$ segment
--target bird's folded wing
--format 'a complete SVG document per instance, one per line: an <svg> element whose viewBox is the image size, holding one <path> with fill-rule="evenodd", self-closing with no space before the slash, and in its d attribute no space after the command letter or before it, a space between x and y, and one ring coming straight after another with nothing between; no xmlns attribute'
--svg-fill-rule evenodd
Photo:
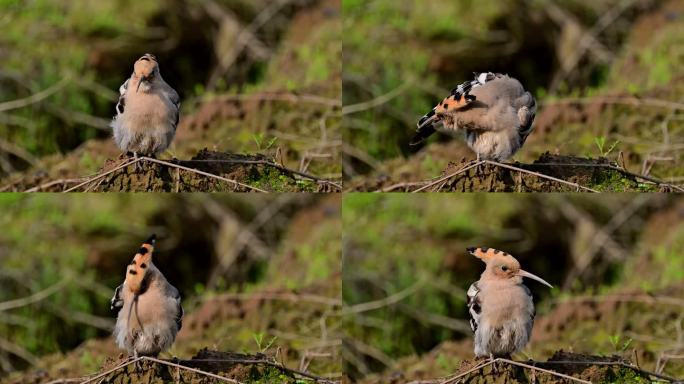
<svg viewBox="0 0 684 384"><path fill-rule="evenodd" d="M115 292L111 300L110 309L117 312L123 307L124 303L123 296L122 298L121 292L123 288L123 284L115 288Z"/></svg>
<svg viewBox="0 0 684 384"><path fill-rule="evenodd" d="M467 304L469 311L470 317L470 323L472 331L476 331L479 324L481 312L481 303L479 295L480 290L476 281L469 288L467 292Z"/></svg>
<svg viewBox="0 0 684 384"><path fill-rule="evenodd" d="M120 87L119 89L120 95L116 106L117 114L121 115L124 111L125 107L125 96L128 88L129 80L131 79L127 79Z"/></svg>

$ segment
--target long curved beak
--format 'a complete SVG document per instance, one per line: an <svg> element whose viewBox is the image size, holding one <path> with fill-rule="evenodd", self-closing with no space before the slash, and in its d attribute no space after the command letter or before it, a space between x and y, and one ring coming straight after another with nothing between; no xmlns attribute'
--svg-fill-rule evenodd
<svg viewBox="0 0 684 384"><path fill-rule="evenodd" d="M523 270L518 270L520 271L516 274L519 276L526 277L537 281L551 288L553 288L553 286L541 278L531 273L527 272Z"/></svg>

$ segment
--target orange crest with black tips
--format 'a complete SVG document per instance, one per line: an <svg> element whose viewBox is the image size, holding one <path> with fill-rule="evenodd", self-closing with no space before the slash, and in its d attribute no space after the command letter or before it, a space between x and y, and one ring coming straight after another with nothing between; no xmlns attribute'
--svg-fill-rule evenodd
<svg viewBox="0 0 684 384"><path fill-rule="evenodd" d="M154 246L156 242L156 235L152 234L142 245L127 268L125 285L133 292L137 294L141 292L144 279L147 272L152 265L152 255L154 250Z"/></svg>
<svg viewBox="0 0 684 384"><path fill-rule="evenodd" d="M467 250L470 254L482 260L487 265L486 272L490 272L499 277L509 278L515 275L521 269L519 262L513 256L506 252L492 248L482 247L467 248Z"/></svg>

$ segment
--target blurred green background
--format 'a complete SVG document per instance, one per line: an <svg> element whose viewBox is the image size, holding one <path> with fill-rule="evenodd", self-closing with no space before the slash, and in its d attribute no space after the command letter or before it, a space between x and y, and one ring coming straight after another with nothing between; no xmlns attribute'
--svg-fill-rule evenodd
<svg viewBox="0 0 684 384"><path fill-rule="evenodd" d="M45 382L49 375L31 376L36 372L46 372L53 378L77 377L97 371L106 358L116 358L120 352L110 337L115 318L109 307L114 288L122 283L127 265L144 239L153 232L159 235L153 261L170 282L180 290L186 315L174 347L162 357L189 358L202 348L272 355L279 349L279 359L292 367L306 361L311 372L323 374L341 371L339 357L339 320L331 312L339 306L341 286L340 271L341 238L340 198L298 194L283 194L271 197L196 194L176 196L151 196L123 194L67 196L2 194L0 198L0 309L0 378L13 371L29 369L10 376L10 382ZM290 299L268 299L269 295L289 295Z"/></svg>
<svg viewBox="0 0 684 384"><path fill-rule="evenodd" d="M462 141L436 135L420 148L411 149L407 144L415 132L416 122L457 85L473 77L473 72L503 72L517 78L537 99L539 107L532 134L514 160L530 163L545 152L592 157L605 156L614 161L624 160L628 169L677 182L684 176L681 164L684 130L682 115L684 95L684 3L678 0L602 0L532 1L464 0L447 2L436 0L343 0L343 58L344 170L346 178L362 182L379 177L413 181L435 177L452 161L475 157ZM628 98L625 102L606 101L611 97Z"/></svg>
<svg viewBox="0 0 684 384"><path fill-rule="evenodd" d="M65 0L1 0L0 5L0 103L0 178L10 173L33 169L76 176L97 171L106 159L118 156L108 124L114 114L119 87L131 74L134 61L147 51L157 56L162 76L181 96L182 114L176 140L164 157L189 158L201 149L274 155L277 149L293 169L301 161L310 161L310 171L319 174L341 174L338 153L340 118L330 103L338 104L341 92L341 22L339 0L119 0L113 1ZM312 95L322 98L323 102L264 101L264 94L287 96Z"/></svg>
<svg viewBox="0 0 684 384"><path fill-rule="evenodd" d="M345 372L353 378L370 383L395 382L437 378L456 372L461 362L473 358L472 333L469 326L465 291L484 271L484 263L464 251L469 246L491 247L509 252L520 261L522 268L543 278L555 286L552 290L531 280L524 281L534 294L537 315L532 339L523 352L513 356L518 360L545 360L559 350L598 355L618 354L633 361L636 354L641 367L651 371L660 371L675 377L684 376L684 364L677 357L684 349L682 329L684 325L681 309L684 290L684 199L662 195L617 194L586 197L572 194L518 195L505 194L412 195L350 193L345 195L343 203L343 295L348 333L344 350Z"/></svg>

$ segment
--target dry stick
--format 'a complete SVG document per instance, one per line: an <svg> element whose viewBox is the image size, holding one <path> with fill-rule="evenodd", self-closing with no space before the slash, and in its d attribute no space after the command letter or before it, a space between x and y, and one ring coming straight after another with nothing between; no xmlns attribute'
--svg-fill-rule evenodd
<svg viewBox="0 0 684 384"><path fill-rule="evenodd" d="M267 193L269 192L262 189L245 184L241 183L240 182L206 172L191 168L183 166L169 162L155 159L148 157L143 156L139 158L155 163L172 167L177 168L196 173L213 178L220 180L226 181L233 184L237 186L240 186L253 190L260 192Z"/></svg>
<svg viewBox="0 0 684 384"><path fill-rule="evenodd" d="M75 183L80 182L84 180L84 178L79 178L75 179L62 179L56 180L46 183L40 185L29 189L23 192L28 193L37 192L44 189L48 188L54 185L63 184Z"/></svg>
<svg viewBox="0 0 684 384"><path fill-rule="evenodd" d="M611 362L580 361L550 361L546 362L540 362L543 364L559 364L568 365L575 364L584 365L582 364L591 365L615 365L620 366L634 370L644 374L649 375L656 377L660 379L676 382L677 379L664 375L644 370L638 367L621 361Z"/></svg>
<svg viewBox="0 0 684 384"><path fill-rule="evenodd" d="M404 299L418 291L427 282L424 280L418 280L417 282L405 289L382 299L357 304L343 308L342 315L355 314L378 309L392 305Z"/></svg>
<svg viewBox="0 0 684 384"><path fill-rule="evenodd" d="M234 293L225 293L216 296L200 299L203 301L221 299L246 300L251 300L255 299L262 300L277 300L297 302L306 302L331 306L342 306L342 301L338 299L318 295L308 294L278 293L262 293L256 294Z"/></svg>
<svg viewBox="0 0 684 384"><path fill-rule="evenodd" d="M44 90L25 98L4 102L0 103L0 112L3 112L9 110L21 108L38 102L48 97L62 89L71 79L71 76L67 76L57 83L49 87Z"/></svg>
<svg viewBox="0 0 684 384"><path fill-rule="evenodd" d="M584 189L595 193L599 193L599 191L583 186L582 185L564 180L550 176L536 172L531 171L516 167L506 164L488 160L484 160L484 162L490 164L501 167L516 171L533 175L542 178L569 185L579 189Z"/></svg>
<svg viewBox="0 0 684 384"><path fill-rule="evenodd" d="M308 378L313 380L325 382L333 382L328 378L317 376L306 372L288 368L278 363L267 360L261 359L193 359L191 360L179 360L185 362L228 362L246 364L263 364L271 366L284 371Z"/></svg>
<svg viewBox="0 0 684 384"><path fill-rule="evenodd" d="M409 87L413 85L413 82L408 81L386 93L368 101L342 107L342 115L346 115L355 113L374 108L386 103L406 91Z"/></svg>
<svg viewBox="0 0 684 384"><path fill-rule="evenodd" d="M28 305L45 299L46 298L62 289L69 280L69 278L66 278L61 281L43 290L29 296L4 302L0 302L0 312L5 310L12 309Z"/></svg>
<svg viewBox="0 0 684 384"><path fill-rule="evenodd" d="M442 182L442 181L447 180L457 175L477 166L484 164L486 162L483 160L480 161L475 163L461 169L449 175L443 177L424 186L414 191L412 191L412 193L416 193L422 191Z"/></svg>
<svg viewBox="0 0 684 384"><path fill-rule="evenodd" d="M498 358L494 361L499 361L506 362L510 364L515 365L534 370L550 374L554 376L562 377L568 379L582 383L588 384L592 384L591 382L571 376L563 374L553 371L541 368L526 364L503 358Z"/></svg>
<svg viewBox="0 0 684 384"><path fill-rule="evenodd" d="M301 102L313 104L320 104L332 107L341 107L342 105L340 99L332 99L321 96L305 94L299 95L288 93L264 93L260 94L241 94L233 95L229 94L209 97L204 98L203 101L212 101L217 100L222 101L235 100L240 101L249 100L278 101Z"/></svg>
<svg viewBox="0 0 684 384"><path fill-rule="evenodd" d="M123 363L111 369L99 374L98 375L84 381L80 384L86 384L90 383L107 375L126 366L137 362L143 359L143 357L139 357Z"/></svg>
<svg viewBox="0 0 684 384"><path fill-rule="evenodd" d="M448 378L443 381L442 381L438 384L446 384L451 383L455 380L465 376L471 373L481 369L485 367L494 363L496 361L492 360L490 360L485 362L481 363L475 367L465 372L452 377Z"/></svg>
<svg viewBox="0 0 684 384"><path fill-rule="evenodd" d="M124 168L141 160L140 157L136 159L130 160L119 166L107 172L100 174L81 183L73 187L63 191L63 193L70 192L77 189L82 186L90 183L106 176L120 169Z"/></svg>
<svg viewBox="0 0 684 384"><path fill-rule="evenodd" d="M586 384L592 384L591 382L571 376L563 374L553 371L518 362L513 361L508 359L501 358L497 358L484 363L479 365L457 376L448 379L439 383L440 384L448 384L452 383L456 380L482 368L489 365L500 361L530 369L537 371L543 372L549 374L553 376L562 377L574 381Z"/></svg>
<svg viewBox="0 0 684 384"><path fill-rule="evenodd" d="M231 160L217 159L215 160L209 159L205 160L180 160L179 163L227 163L244 164L267 165L278 169L283 171L292 173L318 182L331 184L336 187L342 189L341 185L335 183L335 182L321 178L317 176L285 167L276 163L265 160Z"/></svg>
<svg viewBox="0 0 684 384"><path fill-rule="evenodd" d="M602 96L598 97L576 98L566 98L547 101L540 103L542 106L562 104L590 104L598 102L601 102L605 104L611 104L637 106L656 107L679 110L684 110L684 104L655 98L639 98L628 96Z"/></svg>
<svg viewBox="0 0 684 384"><path fill-rule="evenodd" d="M608 164L584 164L562 163L534 163L534 165L555 166L561 166L584 167L592 167L605 168L617 171L631 176L636 177L661 185L669 186L682 192L684 192L684 188L679 186L668 183L650 176L648 176L632 172L625 169Z"/></svg>
<svg viewBox="0 0 684 384"><path fill-rule="evenodd" d="M141 359L150 361L182 369L197 373L224 381L236 384L244 384L236 380L224 377L214 374L197 369L189 367L174 363L169 362L151 357L144 356Z"/></svg>
<svg viewBox="0 0 684 384"><path fill-rule="evenodd" d="M399 183L392 185L391 185L375 192L391 192L397 189L404 188L409 188L426 184L426 182L401 182L403 183Z"/></svg>

